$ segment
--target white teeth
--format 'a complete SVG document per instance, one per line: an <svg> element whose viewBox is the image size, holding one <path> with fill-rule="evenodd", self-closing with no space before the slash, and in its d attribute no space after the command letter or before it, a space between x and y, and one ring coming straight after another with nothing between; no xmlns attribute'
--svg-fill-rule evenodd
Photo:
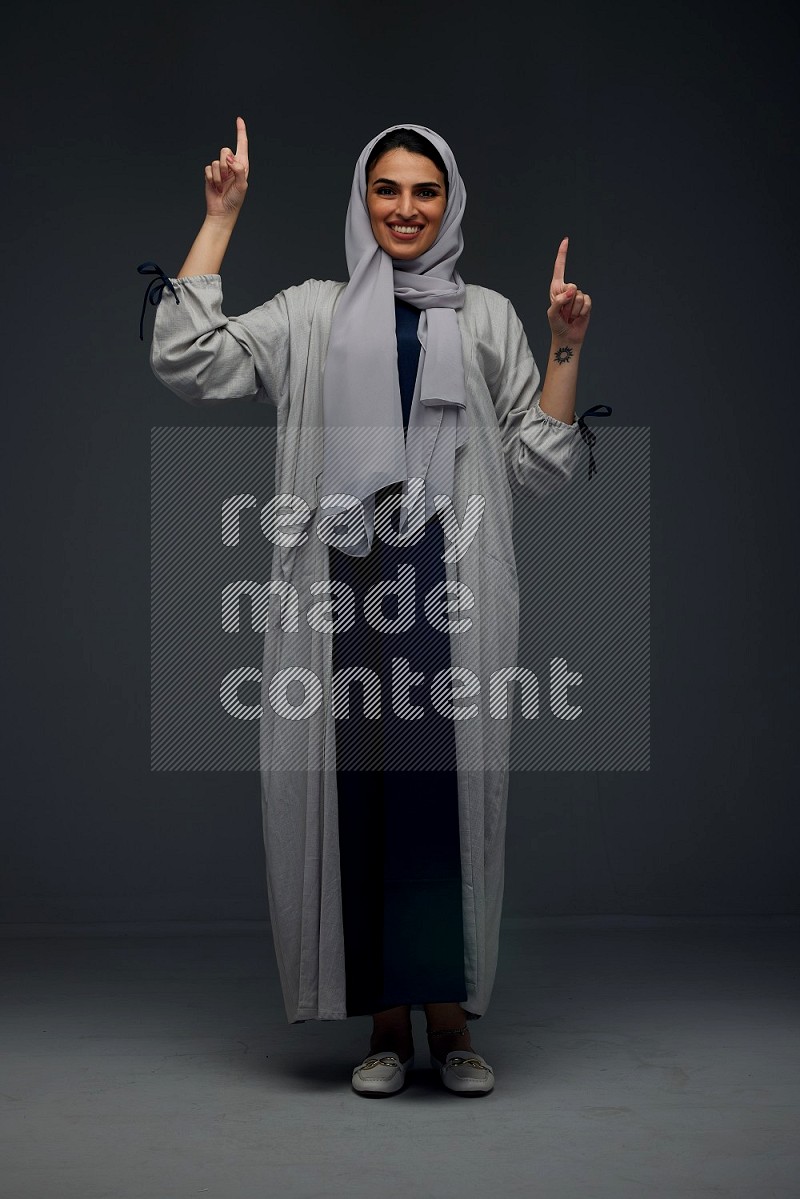
<svg viewBox="0 0 800 1199"><path fill-rule="evenodd" d="M405 233L415 233L420 231L419 227L413 226L402 226L394 225L389 227L393 228L396 232Z"/></svg>

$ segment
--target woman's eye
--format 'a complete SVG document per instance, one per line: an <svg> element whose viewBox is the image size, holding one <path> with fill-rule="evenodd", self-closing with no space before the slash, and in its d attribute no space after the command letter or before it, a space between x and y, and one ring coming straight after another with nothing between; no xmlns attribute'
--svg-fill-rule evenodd
<svg viewBox="0 0 800 1199"><path fill-rule="evenodd" d="M432 189L420 189L419 194L421 194L431 198L435 198L436 194ZM388 193L393 193L393 190L387 186L383 186L377 189L376 194L382 195Z"/></svg>

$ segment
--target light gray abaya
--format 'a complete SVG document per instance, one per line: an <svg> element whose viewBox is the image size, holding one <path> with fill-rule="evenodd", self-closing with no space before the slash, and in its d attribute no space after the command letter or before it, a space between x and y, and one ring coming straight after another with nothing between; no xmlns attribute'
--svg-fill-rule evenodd
<svg viewBox="0 0 800 1199"><path fill-rule="evenodd" d="M171 280L181 304L166 294L157 308L150 362L157 377L186 403L203 406L247 399L274 404L277 414L276 492L303 497L310 513L307 538L298 545L275 548L271 578L293 584L301 600L297 631L271 627L265 638L260 739L263 818L270 916L287 1020L346 1019L344 960L338 854L335 729L331 708L331 634L310 629L308 618L319 598L310 586L328 578L329 548L316 534L320 513L322 371L335 308L346 284L315 279L282 290L268 302L236 318L223 314L221 276L209 274ZM457 311L470 422L470 438L455 454L453 505L461 521L470 495L485 497L485 507L468 550L447 564L447 581L466 584L474 598L469 629L450 633L452 664L472 672L481 688L453 704L453 710L470 706L469 716L455 719L467 999L462 1005L473 1018L486 1012L495 978L503 888L510 720L490 715L489 675L517 661L519 604L512 531L512 494L521 489L543 497L566 484L582 461L579 425L563 423L540 410L540 376L520 321L509 300L491 289L466 283L464 306ZM323 702L307 719L289 719L277 711L268 691L278 671L299 666L321 680Z"/></svg>

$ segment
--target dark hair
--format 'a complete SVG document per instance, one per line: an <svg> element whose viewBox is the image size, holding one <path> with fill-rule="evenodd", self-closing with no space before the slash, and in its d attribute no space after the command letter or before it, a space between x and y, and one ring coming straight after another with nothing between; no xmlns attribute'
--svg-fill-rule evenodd
<svg viewBox="0 0 800 1199"><path fill-rule="evenodd" d="M368 187L369 174L373 166L383 154L388 151L400 148L405 149L412 153L424 156L432 160L444 177L445 194L446 199L449 187L448 173L441 155L432 143L422 135L413 130L405 128L399 128L386 133L374 146L367 161L365 169L365 183Z"/></svg>

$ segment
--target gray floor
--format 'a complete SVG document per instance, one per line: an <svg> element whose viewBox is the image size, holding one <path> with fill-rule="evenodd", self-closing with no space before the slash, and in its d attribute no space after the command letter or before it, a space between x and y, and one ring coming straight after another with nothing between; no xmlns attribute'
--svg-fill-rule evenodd
<svg viewBox="0 0 800 1199"><path fill-rule="evenodd" d="M283 1013L269 932L197 936L42 936L2 940L2 1199L145 1199L376 1196L521 1196L554 1199L692 1199L696 1196L786 1199L799 1197L797 929L792 922L642 924L625 927L548 921L503 929L499 973L489 1014L473 1024L473 1044L495 1067L498 1085L491 1096L463 1100L446 1092L428 1067L422 1013L414 1013L418 1065L404 1094L381 1100L362 1099L349 1089L350 1070L368 1049L368 1018L289 1026Z"/></svg>

